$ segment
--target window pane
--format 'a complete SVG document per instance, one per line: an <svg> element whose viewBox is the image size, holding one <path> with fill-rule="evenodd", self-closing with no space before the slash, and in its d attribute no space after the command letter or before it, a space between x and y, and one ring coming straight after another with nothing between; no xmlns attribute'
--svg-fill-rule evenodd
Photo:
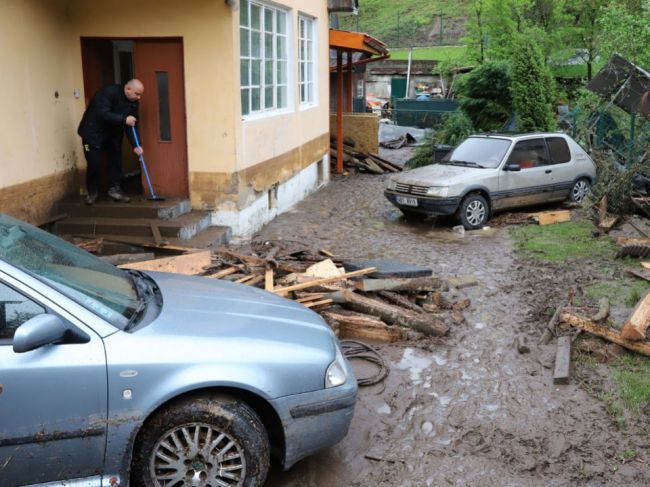
<svg viewBox="0 0 650 487"><path fill-rule="evenodd" d="M273 31L273 10L269 9L270 8L265 8L264 13L265 11L265 17L264 21L265 29L268 33Z"/></svg>
<svg viewBox="0 0 650 487"><path fill-rule="evenodd" d="M300 81L303 82L306 80L306 64L302 62L300 64L300 68L299 72L300 76Z"/></svg>
<svg viewBox="0 0 650 487"><path fill-rule="evenodd" d="M245 87L250 85L249 75L250 71L250 61L242 59L240 63L240 75L241 79L240 81L241 87Z"/></svg>
<svg viewBox="0 0 650 487"><path fill-rule="evenodd" d="M257 60L252 60L251 63L251 85L255 86L256 85L260 85L261 77L261 61Z"/></svg>
<svg viewBox="0 0 650 487"><path fill-rule="evenodd" d="M274 104L273 95L273 91L274 91L272 86L265 88L265 108L273 108Z"/></svg>
<svg viewBox="0 0 650 487"><path fill-rule="evenodd" d="M558 164L565 163L570 161L571 157L570 151L565 139L560 137L546 138L549 147L551 162L553 164Z"/></svg>
<svg viewBox="0 0 650 487"><path fill-rule="evenodd" d="M286 32L286 13L281 11L277 11L276 20L277 18L277 32L281 34L285 34Z"/></svg>
<svg viewBox="0 0 650 487"><path fill-rule="evenodd" d="M30 300L4 284L0 282L0 341L12 339L17 328L28 320L37 315L45 313L45 309Z"/></svg>
<svg viewBox="0 0 650 487"><path fill-rule="evenodd" d="M287 106L287 87L285 86L279 86L277 89L277 102L276 104L277 108L283 108Z"/></svg>
<svg viewBox="0 0 650 487"><path fill-rule="evenodd" d="M533 139L517 142L510 156L509 162L519 164L522 170L525 169L541 166L547 164L546 149L543 139Z"/></svg>
<svg viewBox="0 0 650 487"><path fill-rule="evenodd" d="M286 39L287 38L278 36L277 39L277 48L276 55L277 59L286 59Z"/></svg>
<svg viewBox="0 0 650 487"><path fill-rule="evenodd" d="M261 57L261 33L253 31L251 34L251 57L257 58Z"/></svg>
<svg viewBox="0 0 650 487"><path fill-rule="evenodd" d="M313 56L313 44L311 41L306 43L306 56L307 60L311 61Z"/></svg>
<svg viewBox="0 0 650 487"><path fill-rule="evenodd" d="M259 111L260 109L260 88L253 88L252 91L252 96L251 111Z"/></svg>
<svg viewBox="0 0 650 487"><path fill-rule="evenodd" d="M249 29L240 29L240 56L244 57L248 57L250 54Z"/></svg>
<svg viewBox="0 0 650 487"><path fill-rule="evenodd" d="M272 85L273 83L274 74L273 67L273 61L266 61L265 64L265 73L264 80L266 85Z"/></svg>
<svg viewBox="0 0 650 487"><path fill-rule="evenodd" d="M171 141L170 110L169 97L168 72L156 72L156 79L159 120L159 139L162 141Z"/></svg>
<svg viewBox="0 0 650 487"><path fill-rule="evenodd" d="M301 102L303 102L307 101L306 96L306 91L305 86L306 85L302 84L300 86L300 98Z"/></svg>
<svg viewBox="0 0 650 487"><path fill-rule="evenodd" d="M309 83L307 86L307 101L312 102L314 101L314 85L313 83Z"/></svg>
<svg viewBox="0 0 650 487"><path fill-rule="evenodd" d="M242 0L240 6L240 26L248 26L249 24L249 15L248 17L249 12L248 5L249 4L248 0Z"/></svg>
<svg viewBox="0 0 650 487"><path fill-rule="evenodd" d="M299 19L299 37L301 38L305 38L305 19L301 19L303 18Z"/></svg>
<svg viewBox="0 0 650 487"><path fill-rule="evenodd" d="M260 6L253 4L251 4L251 28L259 30L261 25L261 10Z"/></svg>
<svg viewBox="0 0 650 487"><path fill-rule="evenodd" d="M306 80L310 82L313 82L314 79L313 74L313 64L311 63L309 63L305 66L307 67Z"/></svg>
<svg viewBox="0 0 650 487"><path fill-rule="evenodd" d="M268 59L273 59L273 34L265 34L265 58Z"/></svg>
<svg viewBox="0 0 650 487"><path fill-rule="evenodd" d="M277 77L276 82L279 84L285 84L287 81L287 62L285 61L277 61L276 69L277 71Z"/></svg>
<svg viewBox="0 0 650 487"><path fill-rule="evenodd" d="M250 90L248 89L243 89L242 88L241 93L242 115L247 115L250 111L250 99L249 101L250 94Z"/></svg>

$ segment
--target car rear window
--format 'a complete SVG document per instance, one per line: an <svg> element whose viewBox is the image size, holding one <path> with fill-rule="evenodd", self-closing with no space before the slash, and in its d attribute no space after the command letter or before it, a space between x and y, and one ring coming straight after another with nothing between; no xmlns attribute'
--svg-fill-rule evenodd
<svg viewBox="0 0 650 487"><path fill-rule="evenodd" d="M571 155L569 147L565 139L561 137L552 137L546 139L549 148L551 164L559 164L569 162L571 159Z"/></svg>

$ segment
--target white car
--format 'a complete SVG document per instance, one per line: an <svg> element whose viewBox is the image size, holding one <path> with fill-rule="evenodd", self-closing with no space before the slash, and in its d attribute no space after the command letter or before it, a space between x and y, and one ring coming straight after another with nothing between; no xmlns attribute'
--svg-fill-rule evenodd
<svg viewBox="0 0 650 487"><path fill-rule="evenodd" d="M497 134L474 135L467 138L439 163L396 174L389 179L385 194L386 198L406 215L424 214L429 215L455 215L466 229L481 228L495 211L567 199L578 202L584 199L596 178L596 166L584 149L570 137L561 133L528 133L515 135Z"/></svg>

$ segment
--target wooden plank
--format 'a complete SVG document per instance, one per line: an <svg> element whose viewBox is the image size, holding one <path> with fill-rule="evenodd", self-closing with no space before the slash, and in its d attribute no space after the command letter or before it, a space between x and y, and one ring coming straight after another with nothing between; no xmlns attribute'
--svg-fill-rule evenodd
<svg viewBox="0 0 650 487"><path fill-rule="evenodd" d="M274 272L272 268L267 268L265 272L265 290L269 291L273 291L274 287Z"/></svg>
<svg viewBox="0 0 650 487"><path fill-rule="evenodd" d="M422 277L418 278L391 278L369 279L364 279L356 282L355 287L360 290L365 292L384 291L403 291L410 292L433 291L441 289L444 283L441 279L433 277Z"/></svg>
<svg viewBox="0 0 650 487"><path fill-rule="evenodd" d="M568 384L570 376L570 366L571 344L571 336L558 336L555 362L554 377L554 384Z"/></svg>
<svg viewBox="0 0 650 487"><path fill-rule="evenodd" d="M643 298L638 302L629 319L625 323L620 336L625 339L635 341L644 340L646 335L647 330L650 324L650 292L647 292Z"/></svg>
<svg viewBox="0 0 650 487"><path fill-rule="evenodd" d="M234 281L234 282L242 284L247 282L248 281L249 281L256 277L256 274L250 274L241 278Z"/></svg>
<svg viewBox="0 0 650 487"><path fill-rule="evenodd" d="M205 277L213 279L219 279L235 273L239 271L240 270L237 266L232 266L213 274L205 276Z"/></svg>
<svg viewBox="0 0 650 487"><path fill-rule="evenodd" d="M336 258L336 255L332 253L325 249L320 249L319 252L320 252L324 255L331 258Z"/></svg>
<svg viewBox="0 0 650 487"><path fill-rule="evenodd" d="M478 281L472 276L461 276L459 277L448 278L448 283L457 289L461 289L478 285Z"/></svg>
<svg viewBox="0 0 650 487"><path fill-rule="evenodd" d="M550 211L533 213L530 215L537 220L539 225L545 225L571 221L571 214L570 210L559 210L555 211Z"/></svg>
<svg viewBox="0 0 650 487"><path fill-rule="evenodd" d="M405 330L399 327L389 326L382 321L372 316L345 310L337 311L332 311L328 310L321 312L322 315L335 330L340 338L358 339L382 342L393 342L401 340L405 337Z"/></svg>
<svg viewBox="0 0 650 487"><path fill-rule="evenodd" d="M604 338L611 342L616 343L628 349L645 355L650 357L650 343L644 342L626 340L622 338L619 332L610 328L598 325L583 317L567 312L563 312L561 316L561 321L600 337Z"/></svg>
<svg viewBox="0 0 650 487"><path fill-rule="evenodd" d="M307 307L310 308L323 305L330 304L334 301L331 299L322 299L324 300L315 301L311 301L303 304Z"/></svg>
<svg viewBox="0 0 650 487"><path fill-rule="evenodd" d="M311 301L315 301L320 300L326 295L323 293L316 293L318 294L314 294L296 299L295 301L301 303L305 303Z"/></svg>
<svg viewBox="0 0 650 487"><path fill-rule="evenodd" d="M157 245L163 245L165 242L162 237L160 231L160 230L157 224L151 221L150 226L151 230L154 241Z"/></svg>
<svg viewBox="0 0 650 487"><path fill-rule="evenodd" d="M374 266L357 271L355 271L337 276L315 280L286 287L274 289L274 293L283 295L289 292L304 289L322 284L330 283L349 278L363 275L371 273L377 270Z"/></svg>
<svg viewBox="0 0 650 487"><path fill-rule="evenodd" d="M167 272L188 275L196 275L203 272L204 267L210 266L211 260L211 251L202 251L176 256L146 261L126 264L119 266L121 268L160 272Z"/></svg>
<svg viewBox="0 0 650 487"><path fill-rule="evenodd" d="M260 274L259 274L254 277L254 278L249 280L245 282L245 285L249 286L253 286L261 282L265 279L265 276Z"/></svg>
<svg viewBox="0 0 650 487"><path fill-rule="evenodd" d="M641 266L645 269L650 269L650 262L641 262Z"/></svg>

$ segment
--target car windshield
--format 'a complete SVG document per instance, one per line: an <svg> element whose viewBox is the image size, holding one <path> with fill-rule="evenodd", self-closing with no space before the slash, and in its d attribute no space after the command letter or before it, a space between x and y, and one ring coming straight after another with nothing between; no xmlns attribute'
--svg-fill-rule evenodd
<svg viewBox="0 0 650 487"><path fill-rule="evenodd" d="M499 166L510 146L511 142L505 139L478 137L470 137L465 140L457 147L443 158L442 164L457 165L484 168L495 168Z"/></svg>
<svg viewBox="0 0 650 487"><path fill-rule="evenodd" d="M4 215L0 214L0 258L14 266L45 282L118 328L123 329L133 314L137 312L140 302L134 281L127 273L111 265L75 246L42 230Z"/></svg>

